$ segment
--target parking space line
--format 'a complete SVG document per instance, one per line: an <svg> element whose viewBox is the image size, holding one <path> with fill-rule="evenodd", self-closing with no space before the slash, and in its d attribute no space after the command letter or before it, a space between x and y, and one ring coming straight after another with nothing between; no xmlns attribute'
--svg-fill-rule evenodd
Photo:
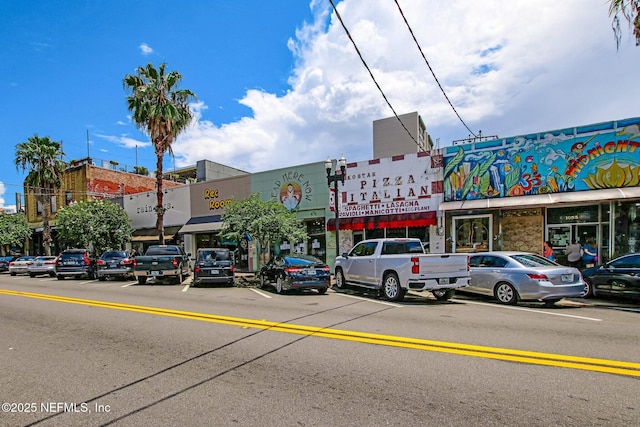
<svg viewBox="0 0 640 427"><path fill-rule="evenodd" d="M187 292L190 287L190 284L188 284L184 286L182 290L182 292Z"/></svg>
<svg viewBox="0 0 640 427"><path fill-rule="evenodd" d="M557 316L566 317L599 322L603 319L579 316L560 313L556 313L547 311L531 309L523 307L516 307L512 306L491 304L480 302L475 301L465 300L456 299L455 301L460 303L467 304L473 304L486 306L496 308L516 310L526 311L528 312L540 314Z"/></svg>
<svg viewBox="0 0 640 427"><path fill-rule="evenodd" d="M136 284L138 282L132 282L128 283L120 286L123 288L125 288Z"/></svg>
<svg viewBox="0 0 640 427"><path fill-rule="evenodd" d="M272 299L272 296L269 295L264 293L264 292L254 288L249 288L251 291L256 293L260 295L265 298Z"/></svg>
<svg viewBox="0 0 640 427"><path fill-rule="evenodd" d="M368 298L360 297L352 295L344 294L339 292L335 292L336 295L340 295L344 297L356 299L360 300L379 304L386 305L398 308L403 308L403 306L401 305L396 304L384 301L374 300Z"/></svg>

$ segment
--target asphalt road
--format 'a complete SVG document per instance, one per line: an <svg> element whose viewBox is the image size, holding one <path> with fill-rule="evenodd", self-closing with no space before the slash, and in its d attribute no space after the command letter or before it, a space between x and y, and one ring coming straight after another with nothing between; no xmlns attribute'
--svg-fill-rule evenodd
<svg viewBox="0 0 640 427"><path fill-rule="evenodd" d="M605 301L565 301L552 309L536 303L507 307L476 297L460 296L444 303L433 300L429 294L410 294L404 303L388 303L369 295L351 291L319 295L313 292L282 295L253 288L191 288L173 285L135 285L131 282L71 280L0 275L0 365L2 372L0 425L85 426L111 425L134 426L162 425L269 426L448 426L640 426L640 313L636 308Z"/></svg>

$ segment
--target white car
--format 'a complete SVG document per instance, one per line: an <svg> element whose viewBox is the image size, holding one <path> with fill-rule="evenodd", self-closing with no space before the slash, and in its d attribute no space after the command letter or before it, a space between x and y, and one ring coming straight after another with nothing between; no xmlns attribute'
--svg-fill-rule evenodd
<svg viewBox="0 0 640 427"><path fill-rule="evenodd" d="M10 261L8 270L11 276L14 276L18 274L24 274L28 273L28 267L33 261L35 257L33 256L22 256L11 262Z"/></svg>
<svg viewBox="0 0 640 427"><path fill-rule="evenodd" d="M32 263L28 265L27 270L30 277L34 277L37 275L47 274L51 277L56 277L55 266L56 268L56 256L40 256L33 259Z"/></svg>

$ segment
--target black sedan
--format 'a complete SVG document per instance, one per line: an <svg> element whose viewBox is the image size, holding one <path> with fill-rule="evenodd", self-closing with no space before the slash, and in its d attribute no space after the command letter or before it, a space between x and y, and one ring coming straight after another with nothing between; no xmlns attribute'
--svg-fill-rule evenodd
<svg viewBox="0 0 640 427"><path fill-rule="evenodd" d="M5 257L0 257L0 272L8 271L9 269L9 263L13 261L19 257L17 256L3 256Z"/></svg>
<svg viewBox="0 0 640 427"><path fill-rule="evenodd" d="M640 253L635 253L622 256L614 259L602 265L583 270L582 274L587 285L586 296L611 296L640 299Z"/></svg>
<svg viewBox="0 0 640 427"><path fill-rule="evenodd" d="M259 273L260 284L260 288L270 285L274 286L278 294L288 290L294 290L313 289L317 290L319 294L325 294L330 285L330 267L318 258L309 255L295 254L278 256L262 267Z"/></svg>
<svg viewBox="0 0 640 427"><path fill-rule="evenodd" d="M116 251L105 251L96 262L96 273L98 280L103 281L110 277L125 279L128 278L133 278L133 272L134 260L130 251L126 250L120 250Z"/></svg>

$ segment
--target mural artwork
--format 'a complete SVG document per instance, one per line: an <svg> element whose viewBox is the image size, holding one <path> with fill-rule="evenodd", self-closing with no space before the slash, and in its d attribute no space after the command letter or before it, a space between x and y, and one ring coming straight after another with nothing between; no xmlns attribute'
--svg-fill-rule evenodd
<svg viewBox="0 0 640 427"><path fill-rule="evenodd" d="M444 179L445 201L455 201L600 189L636 186L640 183L640 119L626 120L625 126L605 132L560 132L513 138L506 140L489 141L485 144L500 145L493 148L471 150L460 148L445 159Z"/></svg>

